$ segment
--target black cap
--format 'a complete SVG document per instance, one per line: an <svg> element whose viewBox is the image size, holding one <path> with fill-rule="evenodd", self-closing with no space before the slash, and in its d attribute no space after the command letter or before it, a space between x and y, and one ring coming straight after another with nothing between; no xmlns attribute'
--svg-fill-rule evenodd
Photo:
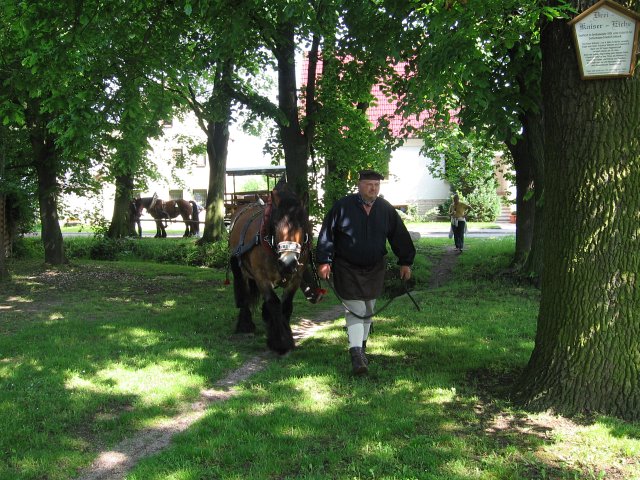
<svg viewBox="0 0 640 480"><path fill-rule="evenodd" d="M381 174L373 170L363 170L359 172L359 180L384 180L384 176Z"/></svg>

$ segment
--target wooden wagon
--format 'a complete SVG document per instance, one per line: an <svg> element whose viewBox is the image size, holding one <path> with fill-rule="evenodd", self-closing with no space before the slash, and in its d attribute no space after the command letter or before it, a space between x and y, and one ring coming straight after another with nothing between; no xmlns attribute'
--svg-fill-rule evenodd
<svg viewBox="0 0 640 480"><path fill-rule="evenodd" d="M241 168L229 168L226 170L227 178L227 183L224 195L225 221L229 222L238 209L246 205L261 199L266 202L273 188L286 171L284 166L262 166L264 167ZM267 188L263 190L244 190L238 191L236 183L237 177L248 177L246 176L266 177ZM229 187L229 180L232 182Z"/></svg>

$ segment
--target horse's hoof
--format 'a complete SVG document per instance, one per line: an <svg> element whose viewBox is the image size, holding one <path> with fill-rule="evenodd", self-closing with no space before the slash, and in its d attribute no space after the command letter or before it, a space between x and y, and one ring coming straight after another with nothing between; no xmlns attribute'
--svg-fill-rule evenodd
<svg viewBox="0 0 640 480"><path fill-rule="evenodd" d="M279 344L275 345L268 342L267 345L269 349L281 356L283 356L287 354L292 351L295 347L295 345L293 341L289 342L286 342L286 344Z"/></svg>
<svg viewBox="0 0 640 480"><path fill-rule="evenodd" d="M272 351L280 357L287 357L292 351L292 349L272 349Z"/></svg>

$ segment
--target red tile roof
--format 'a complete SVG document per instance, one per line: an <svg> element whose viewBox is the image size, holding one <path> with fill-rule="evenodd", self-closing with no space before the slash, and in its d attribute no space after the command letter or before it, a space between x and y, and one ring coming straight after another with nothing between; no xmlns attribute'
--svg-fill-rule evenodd
<svg viewBox="0 0 640 480"><path fill-rule="evenodd" d="M393 137L398 138L403 136L403 129L408 126L417 128L421 127L425 119L429 117L429 112L425 111L418 115L413 115L407 118L403 118L401 114L396 114L397 100L390 98L384 93L382 84L377 84L372 89L371 93L375 99L370 105L366 112L370 122L375 126L378 126L379 121L384 118L389 122L389 127ZM307 83L308 63L308 57L305 56L302 67L301 78L301 85L304 89ZM393 66L397 74L401 75L405 75L405 63L400 63ZM322 60L318 59L317 74L318 77L322 75ZM410 133L410 137L415 136Z"/></svg>

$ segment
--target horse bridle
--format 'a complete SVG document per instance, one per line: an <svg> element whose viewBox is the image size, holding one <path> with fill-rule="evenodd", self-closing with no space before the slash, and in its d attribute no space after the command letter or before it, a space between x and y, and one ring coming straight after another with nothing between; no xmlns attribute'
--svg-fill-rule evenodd
<svg viewBox="0 0 640 480"><path fill-rule="evenodd" d="M305 232L305 236L304 243L301 245L300 243L292 241L283 241L276 244L274 235L267 235L262 238L263 243L267 246L277 255L287 252L293 252L299 256L302 252L304 248L309 245L310 241L309 234Z"/></svg>
<svg viewBox="0 0 640 480"><path fill-rule="evenodd" d="M311 237L308 232L305 232L305 236L302 246L300 243L293 241L284 241L276 243L274 234L272 233L275 228L271 219L271 214L273 209L274 208L270 197L265 206L264 204L263 216L259 232L262 238L262 241L265 246L271 249L275 256L279 256L283 253L291 252L295 254L297 259L300 257L305 247L309 249L311 241Z"/></svg>
<svg viewBox="0 0 640 480"><path fill-rule="evenodd" d="M303 251L311 248L311 235L306 231L303 244L292 241L284 241L276 243L274 234L269 234L273 227L271 219L272 204L270 198L266 205L262 202L255 202L245 207L238 213L230 227L232 229L239 217L243 215L245 211L254 206L262 207L262 209L257 211L253 215L245 225L241 234L241 241L234 253L238 259L245 253L260 244L272 252L275 256L279 256L283 253L290 252L295 253L298 259ZM254 243L245 244L246 234L250 225L261 213L262 219L258 231L254 237ZM298 264L298 268L304 265Z"/></svg>

